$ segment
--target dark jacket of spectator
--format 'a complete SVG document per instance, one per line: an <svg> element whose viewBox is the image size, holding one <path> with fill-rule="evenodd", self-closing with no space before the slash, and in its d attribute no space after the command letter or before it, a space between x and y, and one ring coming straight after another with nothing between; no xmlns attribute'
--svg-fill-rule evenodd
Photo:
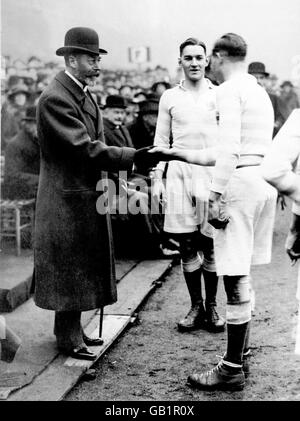
<svg viewBox="0 0 300 421"><path fill-rule="evenodd" d="M128 130L125 125L115 126L111 121L106 118L103 118L104 132L105 142L108 146L129 147L134 147ZM109 172L109 178L115 182L117 187L119 181L119 177L118 173L114 172Z"/></svg>
<svg viewBox="0 0 300 421"><path fill-rule="evenodd" d="M290 90L285 90L281 92L280 98L281 102L281 111L283 115L285 121L287 120L293 110L300 107L300 104L299 99L296 93L293 89L293 85L288 80L281 85L282 90L285 86L286 87Z"/></svg>
<svg viewBox="0 0 300 421"><path fill-rule="evenodd" d="M21 120L24 118L26 109L27 102L30 96L30 94L27 86L23 84L18 83L10 89L7 95L7 99L4 103L1 110L1 150L4 151L7 145L12 139L18 133L21 128ZM16 96L21 96L23 103L21 104L16 103L15 100Z"/></svg>
<svg viewBox="0 0 300 421"><path fill-rule="evenodd" d="M147 100L140 103L140 109L138 117L135 122L127 126L134 146L137 149L153 145L156 127L158 113L159 101L159 97L153 94L154 95L149 96ZM137 168L137 172L146 176L147 176L149 172L149 168L145 165L141 165Z"/></svg>
<svg viewBox="0 0 300 421"><path fill-rule="evenodd" d="M274 112L274 121L273 138L276 135L286 120L282 111L283 107L283 103L282 105L281 100L277 95L268 92L273 108Z"/></svg>
<svg viewBox="0 0 300 421"><path fill-rule="evenodd" d="M4 152L7 146L12 139L17 135L21 128L21 121L25 114L25 107L16 107L6 101L3 105L1 112L1 151Z"/></svg>
<svg viewBox="0 0 300 421"><path fill-rule="evenodd" d="M126 126L122 125L118 126L120 127L115 126L112 122L105 118L103 118L104 129L105 143L110 146L130 147L134 147L133 144L130 134Z"/></svg>
<svg viewBox="0 0 300 421"><path fill-rule="evenodd" d="M31 199L36 197L39 179L40 159L40 152L37 138L23 128L8 144L5 151L4 177L3 192L2 197L12 200L19 199Z"/></svg>

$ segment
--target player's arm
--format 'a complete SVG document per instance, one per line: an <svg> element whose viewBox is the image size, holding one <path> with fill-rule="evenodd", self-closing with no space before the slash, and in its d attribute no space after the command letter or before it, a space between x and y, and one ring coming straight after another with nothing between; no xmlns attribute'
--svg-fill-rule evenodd
<svg viewBox="0 0 300 421"><path fill-rule="evenodd" d="M241 103L239 93L226 84L220 86L217 91L217 107L219 111L220 118L219 123L219 152L216 157L214 172L209 199L208 222L217 229L221 229L225 228L229 221L228 215L224 214L221 204L221 196L225 191L228 183L237 165L240 153L241 143Z"/></svg>
<svg viewBox="0 0 300 421"><path fill-rule="evenodd" d="M149 153L155 153L153 152L159 153L161 157L161 161L167 161L167 162L175 160L181 161L202 166L214 166L215 164L218 151L217 147L208 148L200 150L196 149L183 149L171 148L171 149L163 147L154 147Z"/></svg>
<svg viewBox="0 0 300 421"><path fill-rule="evenodd" d="M276 188L281 193L288 196L298 204L294 206L300 205L300 162L299 158L300 154L300 110L294 110L284 125L275 137L269 150L261 166L261 171L264 179ZM296 171L293 170L296 165Z"/></svg>
<svg viewBox="0 0 300 421"><path fill-rule="evenodd" d="M217 90L217 109L218 107L220 117L219 122L219 153L217 154L212 183L211 190L219 195L223 194L239 160L241 144L241 102L239 93L226 84L223 88L222 84Z"/></svg>

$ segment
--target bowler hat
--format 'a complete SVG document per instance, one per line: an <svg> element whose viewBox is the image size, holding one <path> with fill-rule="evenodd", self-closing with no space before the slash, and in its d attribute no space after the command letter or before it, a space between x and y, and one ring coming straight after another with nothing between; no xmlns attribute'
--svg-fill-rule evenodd
<svg viewBox="0 0 300 421"><path fill-rule="evenodd" d="M25 117L21 120L30 121L36 121L36 106L28 106L26 110Z"/></svg>
<svg viewBox="0 0 300 421"><path fill-rule="evenodd" d="M127 108L127 102L124 97L123 97L119 95L109 95L108 97L107 95L106 102L104 108L120 108L124 109Z"/></svg>
<svg viewBox="0 0 300 421"><path fill-rule="evenodd" d="M56 51L56 55L62 56L68 53L75 52L87 53L96 55L103 54L107 54L106 50L99 48L99 39L98 35L96 31L90 28L82 27L75 27L66 32L64 46L60 48Z"/></svg>
<svg viewBox="0 0 300 421"><path fill-rule="evenodd" d="M8 92L7 96L10 98L17 94L22 93L29 97L30 95L29 89L28 89L27 85L26 85L22 83L19 83L15 85L11 87L11 88Z"/></svg>
<svg viewBox="0 0 300 421"><path fill-rule="evenodd" d="M268 74L270 73L266 72L265 66L263 63L259 62L253 62L249 64L248 69L248 73L251 74L257 74L255 73L263 74L267 77L270 75Z"/></svg>

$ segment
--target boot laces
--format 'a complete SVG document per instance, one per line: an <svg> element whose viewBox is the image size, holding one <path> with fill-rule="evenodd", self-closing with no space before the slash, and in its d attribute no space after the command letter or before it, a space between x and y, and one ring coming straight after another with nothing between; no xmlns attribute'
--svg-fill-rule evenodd
<svg viewBox="0 0 300 421"><path fill-rule="evenodd" d="M193 304L190 309L186 317L187 317L194 313L195 311L202 312L202 303L195 303L197 304Z"/></svg>
<svg viewBox="0 0 300 421"><path fill-rule="evenodd" d="M216 310L215 306L211 306L209 311L210 313L210 318L213 322L217 322L219 320L219 316Z"/></svg>
<svg viewBox="0 0 300 421"><path fill-rule="evenodd" d="M207 376L211 376L221 368L223 364L223 356L217 355L215 356L218 358L219 358L218 364L210 370L207 371Z"/></svg>

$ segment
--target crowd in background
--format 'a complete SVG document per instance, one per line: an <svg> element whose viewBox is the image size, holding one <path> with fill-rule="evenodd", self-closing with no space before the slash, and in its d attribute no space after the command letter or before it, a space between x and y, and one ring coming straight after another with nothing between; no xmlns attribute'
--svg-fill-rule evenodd
<svg viewBox="0 0 300 421"><path fill-rule="evenodd" d="M1 90L1 199L30 199L35 197L38 185L39 155L36 130L35 111L40 95L58 72L64 68L63 63L49 62L43 62L38 57L32 56L25 62L7 57L2 58ZM154 68L118 69L103 69L95 87L90 89L95 100L103 112L104 120L109 120L109 109L114 106L107 106L107 102L121 101L123 113L121 120L114 125L128 128L124 141L116 138L117 146L128 146L128 142L138 149L142 147L149 146L153 143L158 112L159 98L165 90L172 87L180 80L182 76L178 67L175 77L171 77L167 69L158 65ZM281 119L280 126L284 123L294 108L299 108L299 92L289 80L281 81L273 74L265 73L263 85L270 95L275 113L279 114ZM139 171L144 177L148 176L147 169L143 168ZM210 70L208 67L206 76L216 83L210 76ZM104 125L109 132L109 121ZM254 63L259 65L263 63Z"/></svg>

